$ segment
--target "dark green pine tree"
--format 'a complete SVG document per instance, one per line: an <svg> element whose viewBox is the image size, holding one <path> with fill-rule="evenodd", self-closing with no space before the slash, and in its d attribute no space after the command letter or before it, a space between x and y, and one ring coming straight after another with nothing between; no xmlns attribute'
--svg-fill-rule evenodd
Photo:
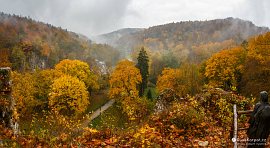
<svg viewBox="0 0 270 148"><path fill-rule="evenodd" d="M145 47L142 47L139 53L138 58L137 57L138 62L136 66L140 71L142 78L142 82L139 87L139 95L143 97L144 91L147 87L148 78L149 74L149 59L147 54L144 48Z"/></svg>

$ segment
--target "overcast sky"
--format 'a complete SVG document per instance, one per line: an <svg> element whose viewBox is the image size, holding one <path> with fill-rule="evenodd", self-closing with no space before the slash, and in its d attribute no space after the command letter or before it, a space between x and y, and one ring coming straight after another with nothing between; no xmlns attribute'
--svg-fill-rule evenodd
<svg viewBox="0 0 270 148"><path fill-rule="evenodd" d="M0 11L7 13L25 16L29 16L33 19L52 24L56 26L60 26L71 31L83 34L87 36L91 36L99 34L106 33L123 28L143 28L173 22L192 20L207 20L219 18L236 17L247 20L249 20L259 26L265 26L270 27L270 4L270 0L0 0Z"/></svg>

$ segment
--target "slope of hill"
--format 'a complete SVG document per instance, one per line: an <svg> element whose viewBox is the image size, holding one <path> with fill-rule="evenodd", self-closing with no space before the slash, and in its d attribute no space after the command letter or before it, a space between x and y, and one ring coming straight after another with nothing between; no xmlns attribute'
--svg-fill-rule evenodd
<svg viewBox="0 0 270 148"><path fill-rule="evenodd" d="M219 19L207 21L187 21L156 26L146 29L127 34L122 34L122 37L114 38L115 34L111 33L103 35L102 36L106 38L108 44L113 46L122 51L127 51L128 54L132 52L132 50L138 46L145 46L152 51L173 51L177 57L181 55L186 54L185 57L192 57L197 54L202 53L206 53L210 52L209 55L205 55L204 59L210 56L212 52L216 52L219 50L233 46L240 43L249 37L269 31L269 29L265 27L259 27L255 26L252 22L239 19L235 18L228 18L224 19Z"/></svg>
<svg viewBox="0 0 270 148"><path fill-rule="evenodd" d="M104 44L108 44L113 46L117 46L117 42L121 37L134 34L140 31L142 31L145 29L141 28L126 28L122 29L115 31L105 34L100 34L102 35L95 36L92 38L95 42Z"/></svg>
<svg viewBox="0 0 270 148"><path fill-rule="evenodd" d="M95 60L101 60L108 59L104 61L113 65L116 62L119 56L119 52L107 45L96 44L92 44L90 40L86 37L66 30L59 27L55 27L51 25L40 22L35 21L30 18L22 17L14 15L10 15L2 13L0 13L0 49L1 55L0 62L1 66L11 66L15 70L29 70L37 68L48 68L52 67L61 60L66 58L73 59L79 59L87 62L92 65L95 64Z"/></svg>

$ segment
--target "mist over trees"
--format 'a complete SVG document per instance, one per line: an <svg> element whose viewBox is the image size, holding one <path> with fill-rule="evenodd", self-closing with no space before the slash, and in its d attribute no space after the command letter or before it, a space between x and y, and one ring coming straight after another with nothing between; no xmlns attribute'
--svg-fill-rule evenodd
<svg viewBox="0 0 270 148"><path fill-rule="evenodd" d="M168 50L170 51L174 51L176 57L181 60L185 60L187 59L198 63L210 57L214 53L219 51L222 49L231 47L241 43L244 40L249 38L249 37L267 32L269 29L265 27L259 27L255 26L252 22L243 20L236 18L228 18L224 19L219 19L204 21L185 21L155 26L144 29L139 29L133 28L126 29L123 34L121 30L99 36L105 40L103 43L107 43L121 51L124 56L128 56L132 51L132 49L136 48L138 45L143 46L151 51L158 51L163 52ZM120 38L113 38L113 36L120 36ZM199 57L195 56L199 54Z"/></svg>

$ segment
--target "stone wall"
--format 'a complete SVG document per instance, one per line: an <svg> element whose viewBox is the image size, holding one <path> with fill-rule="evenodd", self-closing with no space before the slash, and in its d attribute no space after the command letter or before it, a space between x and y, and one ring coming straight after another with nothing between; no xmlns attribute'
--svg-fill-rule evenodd
<svg viewBox="0 0 270 148"><path fill-rule="evenodd" d="M11 128L13 128L14 124L12 120L13 112L15 103L11 93L12 90L11 85L11 69L7 67L8 68L0 68L0 122L5 126Z"/></svg>

